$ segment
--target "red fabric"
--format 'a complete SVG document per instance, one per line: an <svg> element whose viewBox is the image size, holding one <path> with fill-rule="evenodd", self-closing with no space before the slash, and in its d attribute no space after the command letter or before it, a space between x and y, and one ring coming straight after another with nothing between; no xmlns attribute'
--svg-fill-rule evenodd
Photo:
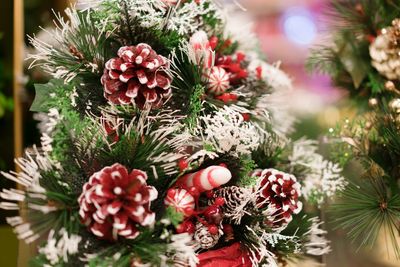
<svg viewBox="0 0 400 267"><path fill-rule="evenodd" d="M205 252L198 255L199 262L198 267L217 267L215 266L222 267L251 267L252 265L247 251L243 248L241 246L239 242L232 244L232 245L215 250Z"/></svg>

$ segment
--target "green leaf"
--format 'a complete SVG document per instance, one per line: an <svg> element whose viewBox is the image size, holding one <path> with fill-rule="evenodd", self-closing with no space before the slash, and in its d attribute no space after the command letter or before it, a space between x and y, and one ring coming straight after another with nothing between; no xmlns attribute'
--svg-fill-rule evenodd
<svg viewBox="0 0 400 267"><path fill-rule="evenodd" d="M48 83L44 84L35 84L36 95L34 100L31 106L30 111L37 112L47 112L50 108L55 107L60 110L64 108L69 109L73 108L75 110L71 105L70 96L75 86L75 83L64 84L63 80L57 79L51 79Z"/></svg>
<svg viewBox="0 0 400 267"><path fill-rule="evenodd" d="M66 89L68 91L73 89L69 84L67 89L61 80L53 79L48 82L49 83L43 84L34 84L36 94L33 102L30 108L30 111L37 112L47 112L53 99L54 101L60 97L65 97ZM55 104L50 106L56 106Z"/></svg>
<svg viewBox="0 0 400 267"><path fill-rule="evenodd" d="M49 92L48 88L46 84L35 84L35 98L30 108L30 111L37 112L45 112L48 110L44 107L47 105L45 105L48 100L49 96Z"/></svg>
<svg viewBox="0 0 400 267"><path fill-rule="evenodd" d="M181 213L176 211L176 209L170 206L168 208L167 206L165 217L170 220L172 224L176 227L183 221L184 217L185 216Z"/></svg>
<svg viewBox="0 0 400 267"><path fill-rule="evenodd" d="M348 41L346 37L342 38L336 39L336 44L338 48L338 55L343 65L347 72L351 75L355 88L359 88L362 82L365 78L368 72L368 67L364 63L362 59L359 55L355 48L352 46L351 42Z"/></svg>
<svg viewBox="0 0 400 267"><path fill-rule="evenodd" d="M369 83L368 81L368 86L370 86L371 90L372 93L375 94L380 93L382 92L384 88L384 84L385 80L384 81L383 77L376 73L372 72L370 72L369 74L368 72Z"/></svg>
<svg viewBox="0 0 400 267"><path fill-rule="evenodd" d="M13 109L13 99L11 98L9 98L1 92L0 93L0 118L2 118L5 114L8 111L12 111Z"/></svg>
<svg viewBox="0 0 400 267"><path fill-rule="evenodd" d="M201 98L205 92L205 88L201 85L199 84L194 86L192 95L190 98L188 110L188 114L185 120L186 125L191 129L191 130L195 128L197 124L197 120L200 114L203 107Z"/></svg>

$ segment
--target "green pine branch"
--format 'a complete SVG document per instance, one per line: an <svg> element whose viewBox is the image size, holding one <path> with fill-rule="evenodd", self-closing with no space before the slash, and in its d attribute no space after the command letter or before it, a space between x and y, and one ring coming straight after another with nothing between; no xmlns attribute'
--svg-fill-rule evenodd
<svg viewBox="0 0 400 267"><path fill-rule="evenodd" d="M391 242L395 250L397 256L400 256L400 248L397 242L397 238L399 230L400 208L400 196L396 194L392 195L387 189L382 177L364 179L364 180L357 184L352 184L341 194L339 203L333 205L332 209L337 214L337 218L336 222L340 228L347 230L348 237L353 241L358 243L359 247L364 246L368 246L372 247L376 240L380 231L384 228L388 230Z"/></svg>

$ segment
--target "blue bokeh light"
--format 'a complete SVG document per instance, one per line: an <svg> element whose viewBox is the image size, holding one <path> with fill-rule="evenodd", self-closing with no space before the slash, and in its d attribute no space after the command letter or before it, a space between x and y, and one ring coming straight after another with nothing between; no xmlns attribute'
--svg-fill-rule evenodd
<svg viewBox="0 0 400 267"><path fill-rule="evenodd" d="M316 37L317 33L317 29L314 18L311 13L307 9L299 7L294 8L290 8L284 13L282 18L283 30L287 38L294 43L304 46L308 45L312 43Z"/></svg>

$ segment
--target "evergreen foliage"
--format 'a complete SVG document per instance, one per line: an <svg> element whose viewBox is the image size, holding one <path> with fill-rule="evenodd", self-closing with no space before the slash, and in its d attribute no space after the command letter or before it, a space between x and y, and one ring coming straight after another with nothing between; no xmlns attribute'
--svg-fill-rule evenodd
<svg viewBox="0 0 400 267"><path fill-rule="evenodd" d="M291 159L294 149L287 137L291 130L275 132L273 117L282 109L262 104L266 99L280 93L280 87L291 87L288 77L274 66L262 61L249 47L254 40L243 40L226 31L221 8L211 0L180 1L172 5L157 0L89 1L86 10L67 9L68 22L57 14L58 27L53 33L55 44L48 44L36 38L30 38L38 53L31 56L33 66L40 66L54 77L45 85L36 85L36 98L30 110L43 113L41 149L33 148L22 159L17 159L21 172L2 173L5 177L22 185L24 190L4 189L1 194L0 208L18 210L20 201L24 216L9 217L8 221L15 229L18 237L29 242L39 241L38 256L31 260L31 266L118 266L197 266L199 255L215 249L225 249L235 243L241 242L243 251L237 260L272 265L277 261L286 262L300 253L308 253L300 249L309 242L309 222L300 218L289 228L290 219L297 216L308 197L302 195L300 187L310 183L308 173L313 168L293 168L301 163ZM270 169L276 167L278 175L289 177L287 196L268 189L260 182L268 176L256 176L257 168ZM319 164L316 171L321 171L321 157L313 144L301 148L314 157L309 164ZM217 191L229 187L241 195L230 195L225 198L216 197ZM276 118L284 117L290 124L294 119L283 110ZM227 214L228 200L239 205ZM324 241L318 248L326 254L328 244ZM319 186L315 191L321 193L321 199L328 197ZM278 75L274 77L264 74L267 70ZM387 131L384 136L391 139L393 132ZM340 182L339 169L335 169L335 176ZM392 142L392 147L398 147L400 143Z"/></svg>
<svg viewBox="0 0 400 267"><path fill-rule="evenodd" d="M333 44L316 48L308 61L308 67L312 70L322 72L330 75L335 85L348 90L358 109L358 113L355 119L331 130L334 143L334 151L333 155L344 167L350 160L355 160L362 164L365 171L360 177L351 183L346 190L342 192L333 210L338 218L336 223L347 231L349 237L360 245L372 247L382 229L386 230L398 257L400 251L396 240L399 230L399 176L399 126L397 109L391 104L399 96L397 90L389 88L392 83L394 88L400 85L398 79L389 80L372 65L373 58L370 53L374 41L381 35L384 28L392 26L392 21L400 16L400 6L396 1L372 0L349 1L333 0L328 14L331 21L333 33Z"/></svg>

